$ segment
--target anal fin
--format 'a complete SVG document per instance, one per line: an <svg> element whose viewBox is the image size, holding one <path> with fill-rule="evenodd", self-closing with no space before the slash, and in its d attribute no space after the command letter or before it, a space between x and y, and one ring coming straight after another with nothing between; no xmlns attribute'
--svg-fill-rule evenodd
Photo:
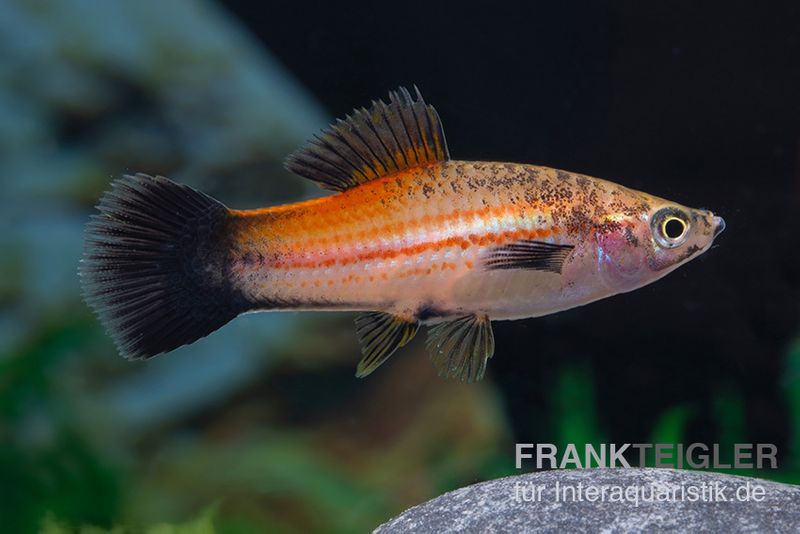
<svg viewBox="0 0 800 534"><path fill-rule="evenodd" d="M365 312L359 314L355 319L357 333L363 356L358 365L356 375L360 378L369 375L391 356L396 350L411 341L418 330L419 324L416 320L410 320L392 314L380 312Z"/></svg>
<svg viewBox="0 0 800 534"><path fill-rule="evenodd" d="M494 354L494 339L489 316L481 314L460 317L436 324L429 328L426 344L432 361L440 376L456 378L467 383L478 381L483 377L486 367L486 361Z"/></svg>

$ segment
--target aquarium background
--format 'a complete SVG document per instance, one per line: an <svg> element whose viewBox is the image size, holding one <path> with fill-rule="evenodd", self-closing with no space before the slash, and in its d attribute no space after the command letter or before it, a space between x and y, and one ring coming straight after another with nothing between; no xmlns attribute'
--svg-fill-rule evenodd
<svg viewBox="0 0 800 534"><path fill-rule="evenodd" d="M83 525L139 531L352 532L368 530L408 507L466 484L514 473L514 443L767 442L778 445L780 469L745 473L800 484L800 7L799 3L561 2L446 4L164 1L6 0L0 3L0 456L0 523L6 532L63 531ZM147 362L124 362L80 298L76 273L85 220L112 178L126 172L160 173L202 189L235 207L256 207L321 194L313 185L282 170L282 158L322 126L398 86L416 84L441 115L453 158L537 163L601 177L725 216L728 228L711 251L661 281L637 291L542 319L495 323L497 350L482 384L465 385L436 378L419 339L364 381L353 377L359 354L350 314L262 314L240 318L201 342Z"/></svg>

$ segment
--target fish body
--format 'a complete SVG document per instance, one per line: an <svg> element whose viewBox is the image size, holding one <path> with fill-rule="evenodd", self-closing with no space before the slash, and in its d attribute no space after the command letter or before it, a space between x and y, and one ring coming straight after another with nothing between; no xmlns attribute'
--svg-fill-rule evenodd
<svg viewBox="0 0 800 534"><path fill-rule="evenodd" d="M600 241L607 243L619 231L624 239L636 239L638 227L617 222L637 213L642 224L654 206L669 204L665 201L600 179L539 166L489 162L445 161L375 180L336 195L276 208L235 212L233 265L234 283L257 309L377 310L421 318L424 322L476 312L486 313L491 319L512 319L540 316L587 303L626 290L607 276ZM575 249L564 260L560 273L531 269L485 269L485 257L493 250L526 239ZM714 232L709 213L701 218L704 230Z"/></svg>
<svg viewBox="0 0 800 534"><path fill-rule="evenodd" d="M398 348L411 341L420 325L430 325L428 348L440 374L470 381L480 379L494 347L490 321L542 316L640 287L661 277L708 249L725 222L708 211L693 209L601 179L540 166L509 163L450 160L438 116L431 107L403 90L390 96L390 105L379 101L334 126L289 158L287 168L337 193L313 200L256 210L231 210L199 192L161 178L142 175L121 179L104 199L89 229L82 275L87 298L110 328L123 353L145 358L199 338L241 313L270 310L360 311L356 324L364 355L357 374L368 375ZM169 247L164 248L162 223L170 223ZM172 323L154 320L165 308ZM166 292L168 281L177 291Z"/></svg>

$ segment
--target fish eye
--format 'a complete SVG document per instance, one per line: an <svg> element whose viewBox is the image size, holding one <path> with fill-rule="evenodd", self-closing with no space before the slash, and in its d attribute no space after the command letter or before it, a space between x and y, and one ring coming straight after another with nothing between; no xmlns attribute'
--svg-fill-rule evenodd
<svg viewBox="0 0 800 534"><path fill-rule="evenodd" d="M668 238L675 240L680 238L686 230L687 227L684 221L676 217L668 217L662 224L662 234Z"/></svg>
<svg viewBox="0 0 800 534"><path fill-rule="evenodd" d="M656 240L660 245L666 248L673 248L682 244L685 240L688 234L689 226L689 219L687 215L679 209L673 208L665 208L660 210L654 215L652 220L653 226L653 233Z"/></svg>

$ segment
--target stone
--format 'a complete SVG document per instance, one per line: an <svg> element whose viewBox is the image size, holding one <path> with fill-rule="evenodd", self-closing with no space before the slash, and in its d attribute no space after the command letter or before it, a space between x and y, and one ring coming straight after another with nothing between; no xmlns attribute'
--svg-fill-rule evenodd
<svg viewBox="0 0 800 534"><path fill-rule="evenodd" d="M645 531L714 532L797 532L800 527L800 487L753 478L709 472L654 468L553 470L508 477L476 484L447 493L410 509L378 527L375 533L434 532L638 532Z"/></svg>

